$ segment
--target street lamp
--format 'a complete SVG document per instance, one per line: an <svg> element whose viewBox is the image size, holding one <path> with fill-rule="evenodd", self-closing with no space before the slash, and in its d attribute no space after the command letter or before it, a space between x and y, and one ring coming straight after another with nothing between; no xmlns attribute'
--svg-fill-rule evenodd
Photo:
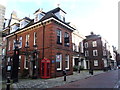
<svg viewBox="0 0 120 90"><path fill-rule="evenodd" d="M18 73L19 59L19 44L20 44L16 36L16 40L14 44L15 47L14 52L13 59L13 63L12 76L13 82L18 82Z"/></svg>
<svg viewBox="0 0 120 90"><path fill-rule="evenodd" d="M37 78L37 72L38 68L37 57L37 52L38 54L37 49L37 45L33 45L34 49L33 54L33 60L32 61L33 65L33 69L32 78Z"/></svg>

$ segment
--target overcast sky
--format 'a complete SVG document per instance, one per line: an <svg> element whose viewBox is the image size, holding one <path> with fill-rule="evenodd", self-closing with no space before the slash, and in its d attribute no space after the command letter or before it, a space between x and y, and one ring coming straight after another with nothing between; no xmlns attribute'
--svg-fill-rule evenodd
<svg viewBox="0 0 120 90"><path fill-rule="evenodd" d="M37 9L41 8L46 12L57 7L57 4L61 4L60 5L59 7L63 9L67 14L66 15L66 21L71 22L75 25L80 32L82 34L86 36L87 35L92 31L96 34L99 34L108 41L111 45L118 46L118 1L120 1L120 0L0 0L0 4L2 4L6 6L6 13L5 17L8 18L9 18L11 13L13 10L16 11L19 18L24 18L25 16L29 16L32 18L33 18L33 14Z"/></svg>

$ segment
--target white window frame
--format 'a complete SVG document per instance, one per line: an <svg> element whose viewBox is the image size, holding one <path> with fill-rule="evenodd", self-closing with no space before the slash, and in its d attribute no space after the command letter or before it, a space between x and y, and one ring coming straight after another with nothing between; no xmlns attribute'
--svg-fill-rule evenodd
<svg viewBox="0 0 120 90"><path fill-rule="evenodd" d="M87 49L85 52L85 56L89 56L89 51Z"/></svg>
<svg viewBox="0 0 120 90"><path fill-rule="evenodd" d="M57 32L57 36L60 36L60 43L62 43L62 31L58 29ZM58 34L58 32L59 32L59 33Z"/></svg>
<svg viewBox="0 0 120 90"><path fill-rule="evenodd" d="M60 63L60 68L57 68L57 70L62 70L62 54L57 54L56 57L56 61L57 61L59 57ZM58 57L58 55L59 55L59 56Z"/></svg>
<svg viewBox="0 0 120 90"><path fill-rule="evenodd" d="M103 50L103 56L106 56L107 55L106 50Z"/></svg>
<svg viewBox="0 0 120 90"><path fill-rule="evenodd" d="M98 60L94 60L94 66L98 66L99 64L98 65Z"/></svg>
<svg viewBox="0 0 120 90"><path fill-rule="evenodd" d="M30 35L28 33L26 36L26 41L25 46L27 46L27 42L28 40L28 45L29 47L29 43Z"/></svg>
<svg viewBox="0 0 120 90"><path fill-rule="evenodd" d="M19 37L19 41L20 43L19 48L22 48L22 37L23 36Z"/></svg>
<svg viewBox="0 0 120 90"><path fill-rule="evenodd" d="M34 32L34 45L36 45L36 40L37 36L35 35L38 33Z"/></svg>
<svg viewBox="0 0 120 90"><path fill-rule="evenodd" d="M93 47L97 47L97 41L93 41L92 44Z"/></svg>
<svg viewBox="0 0 120 90"><path fill-rule="evenodd" d="M88 42L85 42L85 48L88 48Z"/></svg>
<svg viewBox="0 0 120 90"><path fill-rule="evenodd" d="M98 50L93 50L93 56L99 56L98 55ZM96 51L96 55L95 54Z"/></svg>
<svg viewBox="0 0 120 90"><path fill-rule="evenodd" d="M28 69L28 67L26 67L26 55L24 58L24 69Z"/></svg>
<svg viewBox="0 0 120 90"><path fill-rule="evenodd" d="M15 40L13 40L13 51L15 48Z"/></svg>
<svg viewBox="0 0 120 90"><path fill-rule="evenodd" d="M67 60L67 65L68 67L64 68L67 70L69 69L69 67L70 56L68 54L66 55L65 56L65 63Z"/></svg>
<svg viewBox="0 0 120 90"><path fill-rule="evenodd" d="M8 50L10 50L11 42L10 40L9 43Z"/></svg>

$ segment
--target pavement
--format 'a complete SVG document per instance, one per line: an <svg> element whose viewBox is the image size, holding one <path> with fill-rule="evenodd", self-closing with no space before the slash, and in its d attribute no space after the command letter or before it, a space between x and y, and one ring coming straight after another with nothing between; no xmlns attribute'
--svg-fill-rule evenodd
<svg viewBox="0 0 120 90"><path fill-rule="evenodd" d="M102 73L106 73L102 71L94 71L94 74L92 75L91 76L87 70L83 70L85 71L81 71L80 73L76 72L73 72L73 75L70 75L66 77L66 81L64 81L64 76L55 78L47 79L19 79L19 82L17 83L13 83L11 87L13 87L13 89L15 89L19 90L20 88L24 89L23 88L25 89L28 88L32 88L30 89L35 88L44 88L42 89L47 88L51 88L59 86L70 83L76 81L80 80L81 79L88 78L92 76L98 75Z"/></svg>

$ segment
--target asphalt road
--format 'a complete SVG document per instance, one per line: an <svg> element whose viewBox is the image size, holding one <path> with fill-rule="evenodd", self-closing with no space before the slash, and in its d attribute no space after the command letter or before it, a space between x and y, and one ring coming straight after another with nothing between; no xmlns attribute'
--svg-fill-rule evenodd
<svg viewBox="0 0 120 90"><path fill-rule="evenodd" d="M104 73L98 75L92 76L88 78L83 79L73 82L72 83L57 87L55 88L119 88L120 83L119 82L120 78L119 80L120 76L120 70L115 70L111 71Z"/></svg>

